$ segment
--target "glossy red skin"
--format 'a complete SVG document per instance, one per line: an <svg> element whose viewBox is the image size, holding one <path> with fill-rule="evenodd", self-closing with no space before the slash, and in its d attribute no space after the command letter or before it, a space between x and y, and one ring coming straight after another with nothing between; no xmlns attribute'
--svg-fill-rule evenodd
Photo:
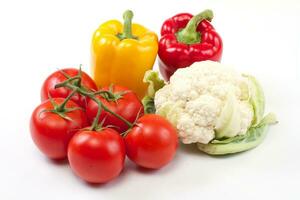
<svg viewBox="0 0 300 200"><path fill-rule="evenodd" d="M161 30L161 38L159 42L159 51L158 49L160 71L164 79L168 81L170 77L178 68L183 68L189 66L194 62L208 60L217 61L221 61L223 47L222 40L219 34L215 30L209 21L205 20L201 21L198 26L197 30L201 35L201 42L199 43L189 45L182 43L178 42L175 35L178 31L186 26L188 21L194 16L188 13L182 13L174 16L166 20L163 24Z"/></svg>
<svg viewBox="0 0 300 200"><path fill-rule="evenodd" d="M53 73L49 76L47 78L44 82L41 89L41 101L47 100L49 97L49 93L52 98L62 97L60 98L66 98L71 92L71 90L67 88L63 87L55 89L55 85L64 81L68 79L60 72L63 71L72 77L78 75L79 70L74 68L67 68L65 69L59 70ZM93 80L89 75L84 72L82 72L82 77L81 84L86 88L95 91L97 90L97 86ZM85 108L87 104L88 100L89 99L79 94L75 94L71 99L72 100L83 108Z"/></svg>
<svg viewBox="0 0 300 200"><path fill-rule="evenodd" d="M73 135L80 129L87 126L87 120L85 112L82 110L76 110L66 113L66 116L72 119L72 121L64 119L57 114L50 112L42 112L45 110L52 110L53 106L49 100L46 100L37 107L33 112L31 117L30 126L31 135L34 142L41 152L51 159L63 159L67 157L67 150L68 144ZM69 108L80 107L72 101L68 101L65 108ZM62 98L54 98L53 100L58 104L62 103L65 100Z"/></svg>
<svg viewBox="0 0 300 200"><path fill-rule="evenodd" d="M127 155L133 162L142 167L153 169L158 169L164 166L170 162L174 158L178 144L178 139L176 130L169 121L162 117L158 115L153 114L149 114L141 117L131 131L126 135L125 140Z"/></svg>
<svg viewBox="0 0 300 200"><path fill-rule="evenodd" d="M116 102L112 101L108 101L99 95L97 97L102 103L112 111L116 113L132 123L136 120L138 114L143 115L144 111L143 106L141 102L135 93L124 87L116 85L113 85L113 92L118 92L127 91L127 93L121 98ZM100 123L104 118L105 120L103 126L111 125L116 126L114 129L119 132L125 132L129 127L122 121L116 117L106 111L102 110L99 120ZM88 103L86 110L88 119L92 123L96 115L98 110L98 106L96 102L91 100ZM109 90L108 86L101 89L104 90Z"/></svg>
<svg viewBox="0 0 300 200"><path fill-rule="evenodd" d="M68 151L68 157L70 165L75 174L84 180L91 183L104 183L109 181L118 176L121 172L124 166L125 154L125 147L123 139L119 134L119 133L112 129L106 128L99 132L83 130L76 133L72 139L69 144Z"/></svg>

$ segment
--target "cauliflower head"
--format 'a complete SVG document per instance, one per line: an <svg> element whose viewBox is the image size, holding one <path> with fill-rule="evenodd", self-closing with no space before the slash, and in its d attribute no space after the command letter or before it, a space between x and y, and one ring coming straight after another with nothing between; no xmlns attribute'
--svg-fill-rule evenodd
<svg viewBox="0 0 300 200"><path fill-rule="evenodd" d="M247 131L254 121L256 111L251 101L253 93L253 85L258 83L252 83L248 76L244 76L228 66L212 61L204 61L202 62L197 62L188 67L184 68L178 69L170 79L170 82L160 89L155 93L154 102L157 113L164 116L171 121L178 131L178 134L182 142L186 144L195 143L207 144L214 139L228 138L246 134ZM263 93L259 94L262 99L260 103L264 104Z"/></svg>

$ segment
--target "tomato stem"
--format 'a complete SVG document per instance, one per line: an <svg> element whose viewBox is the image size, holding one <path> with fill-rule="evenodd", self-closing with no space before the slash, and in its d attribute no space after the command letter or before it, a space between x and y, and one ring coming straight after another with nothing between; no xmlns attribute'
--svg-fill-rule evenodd
<svg viewBox="0 0 300 200"><path fill-rule="evenodd" d="M81 80L82 74L82 68L81 70L82 64L80 64L78 74L77 76L81 78L79 79L75 81L74 80L74 85L79 86L77 87L81 87L81 82L82 78Z"/></svg>
<svg viewBox="0 0 300 200"><path fill-rule="evenodd" d="M64 112L65 111L65 107L67 103L71 98L73 95L74 97L74 95L77 91L77 89L74 89L65 99L59 106L55 108L57 112Z"/></svg>
<svg viewBox="0 0 300 200"><path fill-rule="evenodd" d="M62 82L55 85L55 89L56 88L64 87L67 83L73 82L72 81L81 79L81 77L77 75L77 76L72 77L67 79L67 80ZM77 86L75 87L79 88L81 87Z"/></svg>
<svg viewBox="0 0 300 200"><path fill-rule="evenodd" d="M102 107L103 109L104 110L109 113L113 115L122 121L130 128L134 125L127 120L121 116L116 113L112 111L107 107L98 99L92 94L91 94L87 92L83 91L85 93L81 93L81 91L78 92L83 95L87 95L90 99L94 100L98 105L98 109L96 117L94 118L93 125L96 124L97 126L98 122L101 112Z"/></svg>
<svg viewBox="0 0 300 200"><path fill-rule="evenodd" d="M98 123L102 108L102 105L99 104L101 104L100 99L99 101L96 97L95 99L91 99L94 100L98 105L98 110L96 116L93 121L91 128L91 130L96 130Z"/></svg>
<svg viewBox="0 0 300 200"><path fill-rule="evenodd" d="M96 117L95 117L93 122L92 125L93 130L96 128L98 123L101 112L101 108L102 109L111 114L122 121L130 128L134 125L133 124L121 116L116 113L112 111L107 107L98 99L96 97L94 92L89 92L82 89L82 88L72 84L71 85L69 80L65 81L56 85L55 88L66 87L73 90L74 92L74 90L83 96L88 97L92 100L96 102L98 105L98 109Z"/></svg>
<svg viewBox="0 0 300 200"><path fill-rule="evenodd" d="M134 125L127 120L121 116L116 113L112 111L103 104L101 103L102 106L104 110L108 112L116 117L121 120L130 128Z"/></svg>

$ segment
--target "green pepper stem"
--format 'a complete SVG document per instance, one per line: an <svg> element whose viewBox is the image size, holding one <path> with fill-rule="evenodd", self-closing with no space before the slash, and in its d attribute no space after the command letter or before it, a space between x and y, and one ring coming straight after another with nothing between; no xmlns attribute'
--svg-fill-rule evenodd
<svg viewBox="0 0 300 200"><path fill-rule="evenodd" d="M132 33L132 20L133 16L134 16L132 11L130 10L126 10L123 14L124 25L123 26L123 33L120 33L117 35L121 40L126 39L136 39L136 38Z"/></svg>
<svg viewBox="0 0 300 200"><path fill-rule="evenodd" d="M132 24L133 12L130 10L126 10L123 15L124 22L123 33L125 38L132 38Z"/></svg>
<svg viewBox="0 0 300 200"><path fill-rule="evenodd" d="M189 44L201 43L201 36L199 32L197 32L197 27L200 22L205 19L209 21L211 21L213 17L213 11L208 9L192 17L186 26L186 27L179 31L176 35L178 41L182 43Z"/></svg>

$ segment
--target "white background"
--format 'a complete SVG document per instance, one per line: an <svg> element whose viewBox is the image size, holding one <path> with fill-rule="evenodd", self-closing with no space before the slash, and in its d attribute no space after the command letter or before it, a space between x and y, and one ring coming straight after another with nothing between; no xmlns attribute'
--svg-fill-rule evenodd
<svg viewBox="0 0 300 200"><path fill-rule="evenodd" d="M249 1L202 0L194 1L140 1L136 0L126 1L74 1L34 1L30 0L22 1L9 0L0 2L0 107L0 200L19 199L124 199L231 199L300 199L300 77L300 1L253 0ZM46 76L58 68L83 65L85 70L89 73L90 55L90 42L93 31L104 21L114 18L121 19L122 12L130 7L135 13L134 21L142 24L158 33L163 20L180 12L190 12L195 14L207 8L213 9L215 13L214 26L223 38L224 46L223 63L235 65L240 71L247 72L257 76L264 88L267 101L267 108L277 114L280 123L272 127L264 143L256 149L233 156L219 157L210 157L191 147L181 147L172 163L158 171L147 171L138 169L128 161L120 177L107 184L96 186L89 185L74 176L67 163L55 163L45 158L37 149L32 142L29 131L29 119L32 111L39 103L39 93L41 85Z"/></svg>

